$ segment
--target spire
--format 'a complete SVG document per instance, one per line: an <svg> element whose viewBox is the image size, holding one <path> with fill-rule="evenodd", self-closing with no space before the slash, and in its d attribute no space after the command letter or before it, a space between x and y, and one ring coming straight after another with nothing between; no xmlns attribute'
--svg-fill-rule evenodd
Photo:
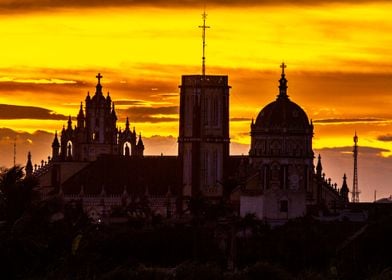
<svg viewBox="0 0 392 280"><path fill-rule="evenodd" d="M137 145L139 147L144 147L144 145L142 139L141 133L139 133L139 137Z"/></svg>
<svg viewBox="0 0 392 280"><path fill-rule="evenodd" d="M68 125L67 129L71 129L72 131L72 124L71 115L69 115L68 124Z"/></svg>
<svg viewBox="0 0 392 280"><path fill-rule="evenodd" d="M113 101L112 104L112 111L111 112L113 119L117 120L117 117L115 111L115 105Z"/></svg>
<svg viewBox="0 0 392 280"><path fill-rule="evenodd" d="M279 81L280 85L279 86L279 93L278 97L281 98L288 98L287 91L287 82L288 82L285 76L285 68L287 68L287 66L283 61L280 67L282 69L281 78Z"/></svg>
<svg viewBox="0 0 392 280"><path fill-rule="evenodd" d="M129 120L127 116L126 121L126 126L125 130L129 130Z"/></svg>
<svg viewBox="0 0 392 280"><path fill-rule="evenodd" d="M80 108L77 118L79 120L84 119L83 104L83 102L80 103Z"/></svg>
<svg viewBox="0 0 392 280"><path fill-rule="evenodd" d="M321 176L322 172L321 156L319 153L317 165L316 169L317 175Z"/></svg>
<svg viewBox="0 0 392 280"><path fill-rule="evenodd" d="M57 134L57 130L55 133L54 139L52 143L52 159L53 161L57 161L59 157L59 153L60 145Z"/></svg>
<svg viewBox="0 0 392 280"><path fill-rule="evenodd" d="M88 103L91 99L89 91L87 93L86 99L85 100L87 105L87 101Z"/></svg>
<svg viewBox="0 0 392 280"><path fill-rule="evenodd" d="M26 172L26 176L31 176L33 172L33 166L31 160L31 152L29 151L28 153L26 166L25 168Z"/></svg>
<svg viewBox="0 0 392 280"><path fill-rule="evenodd" d="M205 76L205 56L206 38L206 29L209 28L210 28L210 26L206 26L206 22L207 16L206 12L204 11L203 15L202 13L203 25L198 27L201 28L202 28L202 37L203 41L202 48L202 75Z"/></svg>
<svg viewBox="0 0 392 280"><path fill-rule="evenodd" d="M347 184L347 179L346 174L344 174L343 179L343 183L341 188L340 193L342 197L347 202L349 201L348 194L349 194L349 190Z"/></svg>
<svg viewBox="0 0 392 280"><path fill-rule="evenodd" d="M57 131L55 131L55 134L54 139L52 143L52 148L56 148L60 147L60 145L57 134Z"/></svg>

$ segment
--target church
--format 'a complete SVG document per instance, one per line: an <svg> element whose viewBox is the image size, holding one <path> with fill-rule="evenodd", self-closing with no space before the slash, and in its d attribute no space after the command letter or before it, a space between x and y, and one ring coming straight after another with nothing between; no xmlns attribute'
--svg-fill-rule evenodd
<svg viewBox="0 0 392 280"><path fill-rule="evenodd" d="M252 120L250 128L251 142L247 166L247 175L240 191L240 202L241 214L255 213L258 218L270 220L281 220L300 217L314 209L332 209L343 208L348 202L348 190L345 175L342 189L338 189L336 184L332 184L330 179L326 180L322 170L321 159L319 155L316 170L313 165L314 153L312 148L313 126L304 110L289 99L287 81L285 71L286 66L283 62L281 66L282 71L276 100L265 106L259 113L255 121Z"/></svg>
<svg viewBox="0 0 392 280"><path fill-rule="evenodd" d="M227 196L227 181L235 182L235 186L228 195L230 203L236 212L242 216L251 213L266 221L286 220L322 210L331 211L344 208L348 203L348 189L345 176L341 189L323 174L320 155L315 167L312 145L313 125L304 110L289 98L285 67L283 62L276 100L265 106L250 125L250 148L248 156L230 156L229 109L230 88L227 75L183 75L180 87L178 156L145 156L141 134L137 135L134 127L131 131L128 117L125 122L125 130L117 129L117 116L110 95L104 96L101 83L102 75L98 73L95 93L92 97L87 93L85 104L81 103L76 119L77 123L73 128L71 116L63 128L59 138L56 131L52 146L52 156L33 169L30 153L26 169L27 174L39 178L43 196L60 195L66 202L80 201L88 214L92 217L110 216L114 209L120 207L131 209L135 215L157 214L167 217L189 213L188 205L191 197L202 197L214 203Z"/></svg>

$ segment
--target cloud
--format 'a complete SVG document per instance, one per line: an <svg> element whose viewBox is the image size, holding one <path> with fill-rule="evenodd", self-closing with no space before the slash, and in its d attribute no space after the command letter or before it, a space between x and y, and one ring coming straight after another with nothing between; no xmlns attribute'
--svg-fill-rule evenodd
<svg viewBox="0 0 392 280"><path fill-rule="evenodd" d="M369 147L365 146L361 146L357 148L360 154L362 154L373 155L377 157L381 157L381 153L386 152L390 152L390 150L381 148ZM324 152L329 152L329 153L333 152L343 154L341 153L348 154L352 154L353 148L352 146L347 146L343 147L337 147L327 148L317 149L318 152L322 154Z"/></svg>
<svg viewBox="0 0 392 280"><path fill-rule="evenodd" d="M146 105L146 102L142 100L116 100L114 101L115 105L119 105L121 106L126 105L131 106Z"/></svg>
<svg viewBox="0 0 392 280"><path fill-rule="evenodd" d="M0 104L0 119L29 119L52 120L65 120L69 117L61 114L57 114L50 110L44 108L29 106L20 106L16 105Z"/></svg>
<svg viewBox="0 0 392 280"><path fill-rule="evenodd" d="M16 163L24 165L27 159L27 153L31 150L33 164L40 164L41 160L47 160L47 158L51 152L51 144L53 140L53 134L43 131L35 131L34 133L30 133L22 131L17 131L7 128L0 128L0 167L8 167L12 165L13 161L14 142L16 145Z"/></svg>
<svg viewBox="0 0 392 280"><path fill-rule="evenodd" d="M319 119L313 120L313 123L326 124L332 124L351 123L360 123L379 122L383 122L388 121L388 120L380 118L347 118L349 119L341 118L334 118L330 119Z"/></svg>
<svg viewBox="0 0 392 280"><path fill-rule="evenodd" d="M191 7L202 8L202 2L195 0L185 0L181 1L173 0L113 0L109 1L95 0L0 0L0 10L5 11L30 11L46 9L61 8L83 8L106 7L146 6L167 8L186 7ZM360 3L375 2L368 0L286 0L281 0L279 1L273 0L208 0L208 6L238 7L257 6L270 6L293 5L297 6L306 5L321 5L335 3L347 3L356 4Z"/></svg>
<svg viewBox="0 0 392 280"><path fill-rule="evenodd" d="M165 116L166 115L178 115L178 106L154 107L133 106L135 107L130 107L126 109L117 109L116 112L121 116L125 117L129 117L131 122L148 122L152 123L163 122L177 122L179 117Z"/></svg>
<svg viewBox="0 0 392 280"><path fill-rule="evenodd" d="M377 140L385 142L391 142L392 140L392 134L384 134L386 135L381 135L377 137Z"/></svg>
<svg viewBox="0 0 392 280"><path fill-rule="evenodd" d="M252 120L249 118L238 117L234 117L229 119L231 120L229 121L236 122L242 122L247 121L245 122L249 122Z"/></svg>

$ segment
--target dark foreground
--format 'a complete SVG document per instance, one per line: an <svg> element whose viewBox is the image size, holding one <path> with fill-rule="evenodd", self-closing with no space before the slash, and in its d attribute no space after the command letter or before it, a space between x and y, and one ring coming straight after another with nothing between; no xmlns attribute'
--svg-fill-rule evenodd
<svg viewBox="0 0 392 280"><path fill-rule="evenodd" d="M92 224L86 217L77 204L66 206L62 205L64 216L57 214L61 204L56 199L33 206L13 223L4 223L0 229L0 267L2 279L257 279L392 279L392 216L379 214L366 223L336 222L322 223L309 218L298 219L287 224L273 229L250 216L241 219L236 217L215 220L201 217L187 220L173 220L169 221L156 217L147 220L140 218L129 219L128 223L114 225Z"/></svg>

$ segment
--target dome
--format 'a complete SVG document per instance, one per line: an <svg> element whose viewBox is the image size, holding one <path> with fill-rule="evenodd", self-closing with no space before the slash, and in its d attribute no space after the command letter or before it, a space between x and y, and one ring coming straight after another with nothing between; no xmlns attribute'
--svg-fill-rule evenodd
<svg viewBox="0 0 392 280"><path fill-rule="evenodd" d="M310 132L311 126L309 122L308 118L304 110L298 105L290 100L287 94L287 80L284 73L284 67L283 69L279 87L280 91L276 100L272 102L263 108L258 115L255 122L252 126L252 130L272 131L297 132Z"/></svg>
<svg viewBox="0 0 392 280"><path fill-rule="evenodd" d="M303 109L298 105L287 98L278 97L276 101L272 102L262 109L258 115L255 123L253 128L264 130L266 129L271 130L281 129L292 130L307 130L309 127L309 121L307 116Z"/></svg>

